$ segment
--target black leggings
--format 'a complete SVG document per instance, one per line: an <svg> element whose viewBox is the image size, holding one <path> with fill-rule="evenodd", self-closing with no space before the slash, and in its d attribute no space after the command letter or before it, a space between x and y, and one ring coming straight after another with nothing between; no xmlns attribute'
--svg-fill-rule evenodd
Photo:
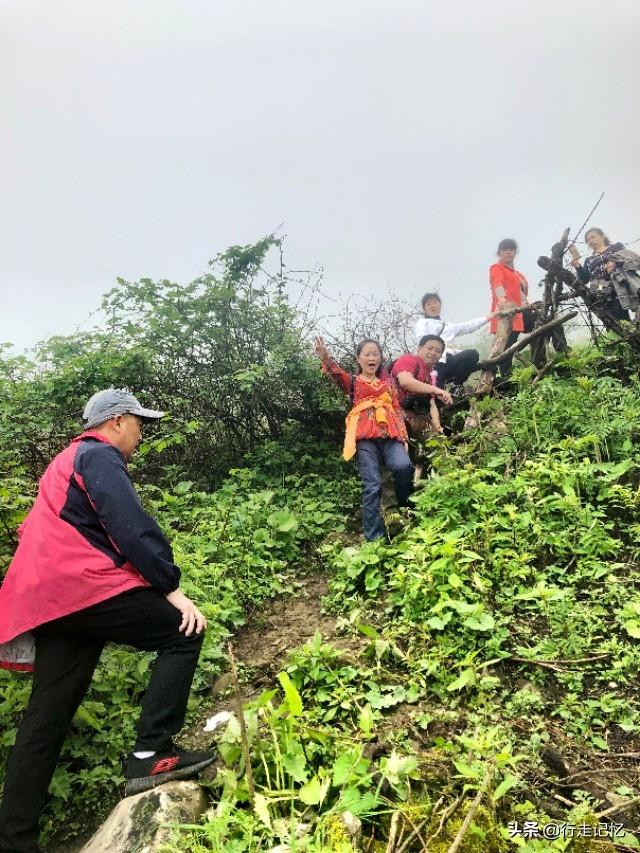
<svg viewBox="0 0 640 853"><path fill-rule="evenodd" d="M178 630L182 614L161 594L147 587L131 590L85 609L45 624L35 630L36 652L32 693L7 764L2 805L0 809L0 853L32 853L37 850L38 821L46 800L48 789L71 721L90 684L92 676L106 641L129 645L141 650L158 652L144 700L137 730L136 750L164 751L172 748L172 738L182 727L193 677L203 640L203 633L187 637Z"/></svg>
<svg viewBox="0 0 640 853"><path fill-rule="evenodd" d="M450 382L454 383L462 386L472 373L478 369L479 353L476 349L467 349L455 354L449 353L445 362L438 363L438 371L442 376L442 386Z"/></svg>
<svg viewBox="0 0 640 853"><path fill-rule="evenodd" d="M526 310L522 312L524 332L528 333L532 331L534 327L536 318L534 312L530 310ZM501 375L505 376L511 373L514 355L512 355L501 362L498 368ZM520 331L512 331L505 346L505 350L512 346L519 339Z"/></svg>

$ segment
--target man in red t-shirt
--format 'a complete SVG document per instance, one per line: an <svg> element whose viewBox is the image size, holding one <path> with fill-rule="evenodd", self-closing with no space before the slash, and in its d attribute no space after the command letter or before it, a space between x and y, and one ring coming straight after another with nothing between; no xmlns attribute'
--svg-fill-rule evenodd
<svg viewBox="0 0 640 853"><path fill-rule="evenodd" d="M394 362L391 372L397 383L400 403L403 409L409 432L413 438L420 438L428 427L429 419L435 431L442 432L436 398L448 405L452 403L452 396L440 386L443 381L439 378L436 366L441 357L445 347L443 339L435 335L425 335L420 339L415 355L407 354L400 357Z"/></svg>

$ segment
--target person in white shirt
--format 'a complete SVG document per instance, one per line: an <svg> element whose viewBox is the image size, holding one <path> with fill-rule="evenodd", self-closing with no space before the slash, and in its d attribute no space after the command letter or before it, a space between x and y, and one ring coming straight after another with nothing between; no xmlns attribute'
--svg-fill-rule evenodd
<svg viewBox="0 0 640 853"><path fill-rule="evenodd" d="M441 319L441 311L442 303L438 293L431 292L424 295L421 302L424 316L417 321L415 327L415 334L418 341L425 335L437 335L445 341L445 350L438 365L438 374L442 384L449 382L462 386L471 374L478 368L479 352L474 349L458 350L450 348L449 344L457 337L474 332L489 322L497 313L491 313L466 322L458 323L450 323Z"/></svg>

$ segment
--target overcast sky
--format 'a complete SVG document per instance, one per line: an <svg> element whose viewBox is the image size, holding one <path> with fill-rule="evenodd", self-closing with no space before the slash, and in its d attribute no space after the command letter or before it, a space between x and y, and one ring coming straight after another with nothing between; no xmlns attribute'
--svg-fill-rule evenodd
<svg viewBox="0 0 640 853"><path fill-rule="evenodd" d="M384 294L389 288L411 302L435 286L443 293L447 318L462 321L488 310L488 269L500 238L513 235L522 245L517 265L535 285L540 276L534 262L568 225L578 227L603 189L607 193L593 221L615 239L640 238L640 4L637 0L442 0L250 0L100 0L0 0L0 339L23 348L48 335L71 333L96 307L117 276L168 278L186 283L204 270L208 259L230 244L253 242L283 222L290 267L324 266L327 294Z"/></svg>

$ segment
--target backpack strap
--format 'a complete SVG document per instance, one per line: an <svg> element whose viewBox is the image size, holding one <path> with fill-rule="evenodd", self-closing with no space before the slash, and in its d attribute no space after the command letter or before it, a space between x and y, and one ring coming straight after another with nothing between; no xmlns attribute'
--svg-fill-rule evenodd
<svg viewBox="0 0 640 853"><path fill-rule="evenodd" d="M349 395L349 402L350 408L353 408L354 402L354 398L355 384L356 378L355 374L351 374L350 388Z"/></svg>

